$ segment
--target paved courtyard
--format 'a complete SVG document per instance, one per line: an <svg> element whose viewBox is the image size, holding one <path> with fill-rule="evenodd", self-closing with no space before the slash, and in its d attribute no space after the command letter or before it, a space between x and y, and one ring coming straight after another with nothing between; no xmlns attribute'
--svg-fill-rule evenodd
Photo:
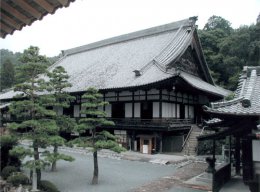
<svg viewBox="0 0 260 192"><path fill-rule="evenodd" d="M175 165L161 165L138 161L120 160L105 158L99 158L99 184L96 186L92 186L90 183L92 178L93 170L93 162L92 156L84 154L71 153L76 159L74 162L70 163L62 161L58 162L58 172L50 172L48 168L42 173L42 179L49 180L56 184L61 192L125 192L130 191L137 187L156 179L172 174L177 171Z"/></svg>

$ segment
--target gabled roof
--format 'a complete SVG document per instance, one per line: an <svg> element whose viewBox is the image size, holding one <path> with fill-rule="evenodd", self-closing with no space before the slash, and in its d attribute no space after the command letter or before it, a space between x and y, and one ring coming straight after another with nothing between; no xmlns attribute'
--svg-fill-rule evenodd
<svg viewBox="0 0 260 192"><path fill-rule="evenodd" d="M244 67L244 68L240 77L238 87L235 93L235 97L233 100L221 102L213 103L211 103L211 107L205 107L205 110L210 113L225 115L250 116L259 116L260 118L260 66L255 66L257 67Z"/></svg>
<svg viewBox="0 0 260 192"><path fill-rule="evenodd" d="M73 86L66 91L73 92L85 91L89 87L94 87L101 90L142 86L162 81L177 76L182 78L194 88L207 92L216 96L222 97L228 94L229 92L221 88L214 85L212 78L202 52L201 47L196 31L195 23L197 18L192 17L187 19L123 35L67 50L62 51L63 55L61 59L48 69L51 70L58 66L64 67L70 77L69 81ZM192 47L196 52L198 59L198 63L202 76L189 74L181 69L174 67L174 63L180 59L188 48ZM0 95L0 99L6 99L5 95Z"/></svg>
<svg viewBox="0 0 260 192"><path fill-rule="evenodd" d="M78 91L84 91L88 87L93 86L99 89L105 89L129 87L144 85L160 81L175 76L177 73L176 69L169 67L182 56L189 46L195 46L200 47L200 44L194 39L196 29L195 24L196 18L192 17L187 19L160 26L147 29L116 37L79 47L63 51L63 58L51 67L50 70L59 65L64 67L70 76L70 81L73 86L69 91L73 92ZM206 80L199 79L213 88L209 91L207 85L201 88L205 90L218 95L224 95L214 84L208 70L207 65L201 52L199 58L205 62L200 64ZM198 78L190 75L187 79Z"/></svg>
<svg viewBox="0 0 260 192"><path fill-rule="evenodd" d="M72 2L76 0L14 0L1 0L0 5L0 37L4 39L6 35L11 34L16 30L21 30L24 26L29 25L31 25L34 21L39 20L40 20L46 15L50 13L50 14L54 14L57 9L63 7L68 7L71 1Z"/></svg>

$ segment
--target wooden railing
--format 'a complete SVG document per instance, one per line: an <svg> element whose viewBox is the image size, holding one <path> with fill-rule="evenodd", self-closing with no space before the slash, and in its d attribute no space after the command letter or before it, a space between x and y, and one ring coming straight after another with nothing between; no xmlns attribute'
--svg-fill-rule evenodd
<svg viewBox="0 0 260 192"><path fill-rule="evenodd" d="M217 167L215 172L213 174L213 182L212 191L215 192L219 192L221 188L224 184L230 180L231 176L231 165L230 163L226 163L222 165L219 166L221 167Z"/></svg>
<svg viewBox="0 0 260 192"><path fill-rule="evenodd" d="M192 132L193 128L192 125L187 136L182 146L182 151L185 146Z"/></svg>
<svg viewBox="0 0 260 192"><path fill-rule="evenodd" d="M172 118L150 119L130 118L107 118L112 121L118 126L131 126L135 127L136 126L155 127L172 127L180 125L187 125L192 124L192 119L176 119ZM9 118L2 118L2 121L5 122L20 122L26 120L23 118L18 118L13 117ZM76 116L76 121L77 121L81 118L77 117Z"/></svg>
<svg viewBox="0 0 260 192"><path fill-rule="evenodd" d="M141 126L139 125L150 126L169 126L179 124L191 124L192 122L192 120L190 119L175 119L171 118L153 119L149 119L131 118L110 118L108 119L112 121L117 125L132 125L132 126L136 125Z"/></svg>

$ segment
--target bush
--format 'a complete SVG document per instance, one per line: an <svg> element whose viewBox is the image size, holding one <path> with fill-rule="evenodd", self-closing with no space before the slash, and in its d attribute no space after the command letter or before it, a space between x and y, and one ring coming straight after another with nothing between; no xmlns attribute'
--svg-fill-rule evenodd
<svg viewBox="0 0 260 192"><path fill-rule="evenodd" d="M38 188L43 191L46 192L60 192L55 185L51 182L46 180L42 180L38 185Z"/></svg>
<svg viewBox="0 0 260 192"><path fill-rule="evenodd" d="M25 185L29 183L29 178L25 175L22 173L19 172L15 173L16 174L10 176L7 178L7 182L8 182L15 186L19 186L20 184Z"/></svg>
<svg viewBox="0 0 260 192"><path fill-rule="evenodd" d="M18 163L16 163L20 160L14 159L9 155L9 150L11 150L16 144L17 146L17 139L14 137L10 135L2 135L4 136L0 136L0 146L1 150L0 161L1 164L0 167L3 168L8 165L14 165L16 166L20 164Z"/></svg>
<svg viewBox="0 0 260 192"><path fill-rule="evenodd" d="M3 179L7 179L11 174L18 171L18 169L16 167L12 166L7 166L5 167L4 167L1 173L1 175Z"/></svg>

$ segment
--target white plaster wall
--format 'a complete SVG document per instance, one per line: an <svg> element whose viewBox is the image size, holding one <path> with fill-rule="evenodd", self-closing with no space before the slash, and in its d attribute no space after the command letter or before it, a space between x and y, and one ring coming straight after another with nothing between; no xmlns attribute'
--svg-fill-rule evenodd
<svg viewBox="0 0 260 192"><path fill-rule="evenodd" d="M139 118L140 118L140 103L134 103L134 117Z"/></svg>
<svg viewBox="0 0 260 192"><path fill-rule="evenodd" d="M119 96L131 96L132 94L132 92L128 91L123 91L119 93Z"/></svg>
<svg viewBox="0 0 260 192"><path fill-rule="evenodd" d="M127 118L131 118L132 116L132 103L125 103L125 117Z"/></svg>
<svg viewBox="0 0 260 192"><path fill-rule="evenodd" d="M252 141L253 147L253 161L259 161L260 163L260 140L254 140Z"/></svg>
<svg viewBox="0 0 260 192"><path fill-rule="evenodd" d="M162 104L162 117L167 118L175 118L176 116L176 104L172 103L168 103L164 102Z"/></svg>
<svg viewBox="0 0 260 192"><path fill-rule="evenodd" d="M111 117L112 115L111 116L112 112L111 104L110 104L105 106L105 110L107 117Z"/></svg>
<svg viewBox="0 0 260 192"><path fill-rule="evenodd" d="M159 118L159 102L153 102L153 118Z"/></svg>
<svg viewBox="0 0 260 192"><path fill-rule="evenodd" d="M74 117L79 117L80 115L80 106L78 105L74 105L73 114Z"/></svg>
<svg viewBox="0 0 260 192"><path fill-rule="evenodd" d="M189 118L192 118L193 120L194 116L194 106L191 106L190 104L189 109Z"/></svg>
<svg viewBox="0 0 260 192"><path fill-rule="evenodd" d="M159 90L155 89L152 89L147 92L149 94L159 94Z"/></svg>
<svg viewBox="0 0 260 192"><path fill-rule="evenodd" d="M83 111L87 108L86 107L81 106L81 111ZM82 117L86 117L86 114L82 114L80 113L81 118Z"/></svg>
<svg viewBox="0 0 260 192"><path fill-rule="evenodd" d="M116 96L116 93L114 92L109 92L104 95L107 97Z"/></svg>
<svg viewBox="0 0 260 192"><path fill-rule="evenodd" d="M177 109L176 114L177 112L177 118L180 118L180 104L177 104Z"/></svg>
<svg viewBox="0 0 260 192"><path fill-rule="evenodd" d="M116 101L116 93L114 92L109 92L104 95L107 97L113 97L111 98L107 98L104 100L109 101Z"/></svg>
<svg viewBox="0 0 260 192"><path fill-rule="evenodd" d="M189 112L188 109L189 111L189 106L187 105L185 105L185 118L189 118Z"/></svg>
<svg viewBox="0 0 260 192"><path fill-rule="evenodd" d="M55 105L54 110L58 115L63 115L63 108L61 107L56 107Z"/></svg>
<svg viewBox="0 0 260 192"><path fill-rule="evenodd" d="M131 101L132 99L132 93L129 91L122 91L124 92L120 92L119 95L119 100L122 101Z"/></svg>

